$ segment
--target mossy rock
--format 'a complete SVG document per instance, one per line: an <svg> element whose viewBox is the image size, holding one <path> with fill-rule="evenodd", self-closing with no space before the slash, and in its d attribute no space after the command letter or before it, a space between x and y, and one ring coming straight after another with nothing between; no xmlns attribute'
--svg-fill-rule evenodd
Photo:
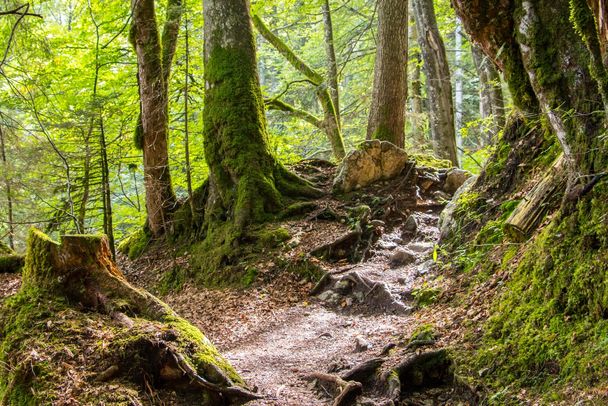
<svg viewBox="0 0 608 406"><path fill-rule="evenodd" d="M148 247L151 241L151 237L149 233L144 226L134 232L128 236L119 244L117 248L119 252L125 255L132 260L136 259L141 256Z"/></svg>
<svg viewBox="0 0 608 406"><path fill-rule="evenodd" d="M410 159L415 161L417 167L427 167L441 169L449 169L453 168L453 164L450 160L440 159L429 153L430 154L411 154L409 157Z"/></svg>

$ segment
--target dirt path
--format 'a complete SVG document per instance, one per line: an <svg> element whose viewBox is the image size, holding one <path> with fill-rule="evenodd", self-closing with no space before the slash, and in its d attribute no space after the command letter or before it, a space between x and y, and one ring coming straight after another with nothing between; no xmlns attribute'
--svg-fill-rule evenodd
<svg viewBox="0 0 608 406"><path fill-rule="evenodd" d="M253 403L259 405L317 405L328 404L330 398L320 399L317 391L304 377L315 372L324 372L347 369L365 360L378 355L387 344L394 343L415 327L417 320L408 314L389 315L375 309L351 309L344 301L336 306L329 306L318 299L313 299L313 303L307 306L300 304L277 311L268 322L266 327L221 350L251 384L256 386L268 399ZM357 272L376 283L384 283L396 298L406 298L415 278L424 273L433 249L433 245L437 237L437 212L419 213L414 214L419 225L417 236L405 244L401 241L402 228L397 228L388 233L383 234L371 259L353 268L350 272ZM400 248L405 248L417 256L413 263L403 266L390 267L389 263L394 252Z"/></svg>
<svg viewBox="0 0 608 406"><path fill-rule="evenodd" d="M255 387L267 398L252 405L322 405L331 403L331 398L321 394L305 377L311 373L337 371L348 369L363 361L379 355L387 344L396 343L409 335L420 322L408 311L392 315L390 309L368 308L365 303L353 303L347 296L338 302L326 301L305 295L312 285L292 286L295 281L279 280L274 286L266 287L264 291L248 290L234 293L230 300L226 300L226 292L209 291L189 286L183 291L165 298L176 310L199 326L238 370L250 385ZM397 302L409 309L412 305L410 291L415 280L426 273L438 233L437 227L438 211L413 213L418 225L416 235L403 238L403 225L383 233L374 246L369 259L349 269L349 273L355 272L376 284L385 286ZM389 265L394 254L399 249L407 250L415 255L413 262L400 266ZM217 303L232 303L218 313Z"/></svg>

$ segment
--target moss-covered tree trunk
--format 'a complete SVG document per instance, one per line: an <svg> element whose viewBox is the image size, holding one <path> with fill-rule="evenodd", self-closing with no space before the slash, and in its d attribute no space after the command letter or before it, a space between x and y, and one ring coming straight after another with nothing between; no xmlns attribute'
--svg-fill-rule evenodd
<svg viewBox="0 0 608 406"><path fill-rule="evenodd" d="M400 147L404 147L405 129L405 112L407 96L408 25L408 0L379 0L378 5L378 35L371 108L368 123L367 138L388 141Z"/></svg>
<svg viewBox="0 0 608 406"><path fill-rule="evenodd" d="M140 116L139 133L136 141L143 151L144 165L144 178L146 193L147 224L153 235L159 236L169 230L172 211L175 209L176 199L172 186L169 167L168 144L168 81L170 74L170 67L176 46L182 7L180 0L169 0L167 7L166 20L161 40L156 20L154 0L132 0L133 20L131 30L131 40L136 51L138 63L138 74L141 112Z"/></svg>
<svg viewBox="0 0 608 406"><path fill-rule="evenodd" d="M544 0L540 1L504 0L499 2L471 0L454 0L453 4L472 38L503 70L517 106L528 113L543 112L562 147L570 175L570 189L577 183L587 183L596 174L605 172L608 154L605 137L600 136L605 130L606 70L601 53L602 45L606 41L602 37L601 19L595 18L592 9L585 0Z"/></svg>
<svg viewBox="0 0 608 406"><path fill-rule="evenodd" d="M418 38L424 62L424 69L427 79L427 86L429 102L431 137L435 154L441 158L450 160L454 166L458 166L454 117L454 112L450 74L445 47L438 29L434 8L432 0L412 0L415 17L418 30Z"/></svg>
<svg viewBox="0 0 608 406"><path fill-rule="evenodd" d="M97 356L105 358L101 365L112 365L113 372L104 379L102 370L86 370L87 375L97 375L96 379L86 379L78 392L81 399L73 399L79 404L92 404L86 398L86 392L96 392L98 396L112 387L116 394L113 398L117 403L139 404L155 388L168 388L181 394L199 394L196 404L241 404L260 397L243 388L244 383L237 373L200 331L180 317L164 303L152 295L129 284L112 259L109 245L106 236L65 235L59 245L38 230L32 229L29 235L26 259L20 291L0 309L0 360L5 367L0 372L1 404L47 404L57 390L65 390L65 377L55 372L65 367L61 357L54 354L55 348L65 348L69 345L77 352L73 357L84 358L90 348L84 348L87 340L80 340L78 346L72 346L74 338L92 334L90 324L94 325L106 334L111 331L112 339L103 344L109 346L106 351L97 347ZM57 308L62 309L62 318L70 323L69 331L57 327ZM33 350L47 355L26 362L29 368L22 368L20 364ZM129 388L137 384L126 400L122 383ZM83 326L82 319L95 321ZM113 381L110 388L104 385L109 379ZM45 388L38 393L33 388ZM83 360L83 368L90 364ZM30 368L41 373L30 373Z"/></svg>
<svg viewBox="0 0 608 406"><path fill-rule="evenodd" d="M206 0L204 4L205 68L206 88L204 114L205 156L210 169L208 198L205 213L209 237L216 227L227 223L234 226L237 234L247 225L267 219L269 213L275 213L282 209L287 196L293 197L317 195L318 191L284 168L269 151L263 99L260 88L256 64L256 53L248 0Z"/></svg>

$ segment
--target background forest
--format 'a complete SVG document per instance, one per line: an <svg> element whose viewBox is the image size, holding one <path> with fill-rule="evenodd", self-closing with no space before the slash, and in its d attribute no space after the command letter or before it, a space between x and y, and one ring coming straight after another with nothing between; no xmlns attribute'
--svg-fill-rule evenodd
<svg viewBox="0 0 608 406"><path fill-rule="evenodd" d="M0 184L0 238L22 251L28 226L35 225L52 234L104 232L113 235L117 243L143 224L146 218L141 151L134 142L139 110L136 57L128 38L131 15L130 5L123 1L70 1L44 1L30 7L45 18L1 18L0 23L4 56L1 64L0 103L0 125L2 141L3 175ZM182 200L207 177L202 138L203 83L202 50L202 11L200 2L186 0L169 88L170 123L169 146L171 174L176 195ZM372 88L376 45L377 15L376 2L353 0L330 4L338 71L342 130L347 151L365 138ZM480 78L469 43L448 1L435 1L437 23L446 47L455 104L455 127L461 143L460 157L464 168L476 173L492 149L496 116L480 110ZM323 76L328 73L323 22L323 1L296 1L274 2L254 1L251 8L308 65ZM257 33L259 72L265 98L280 100L315 116L323 116L322 109L315 95L314 86ZM267 113L271 148L284 163L292 163L304 158L333 158L327 138L319 128L293 114L270 107ZM409 32L409 98L407 106L406 149L421 153L431 152L426 77L412 13ZM156 15L164 17L166 4L160 1ZM13 4L8 1L3 8L10 9Z"/></svg>

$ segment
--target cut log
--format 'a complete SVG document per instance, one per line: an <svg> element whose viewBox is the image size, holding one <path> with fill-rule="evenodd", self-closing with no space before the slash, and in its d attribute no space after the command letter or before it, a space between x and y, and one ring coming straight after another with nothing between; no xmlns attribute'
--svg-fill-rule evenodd
<svg viewBox="0 0 608 406"><path fill-rule="evenodd" d="M505 232L509 238L514 241L521 242L526 241L540 224L547 214L558 205L566 189L567 182L565 158L562 153L547 171L539 183L534 188L529 191L506 221L504 227Z"/></svg>

